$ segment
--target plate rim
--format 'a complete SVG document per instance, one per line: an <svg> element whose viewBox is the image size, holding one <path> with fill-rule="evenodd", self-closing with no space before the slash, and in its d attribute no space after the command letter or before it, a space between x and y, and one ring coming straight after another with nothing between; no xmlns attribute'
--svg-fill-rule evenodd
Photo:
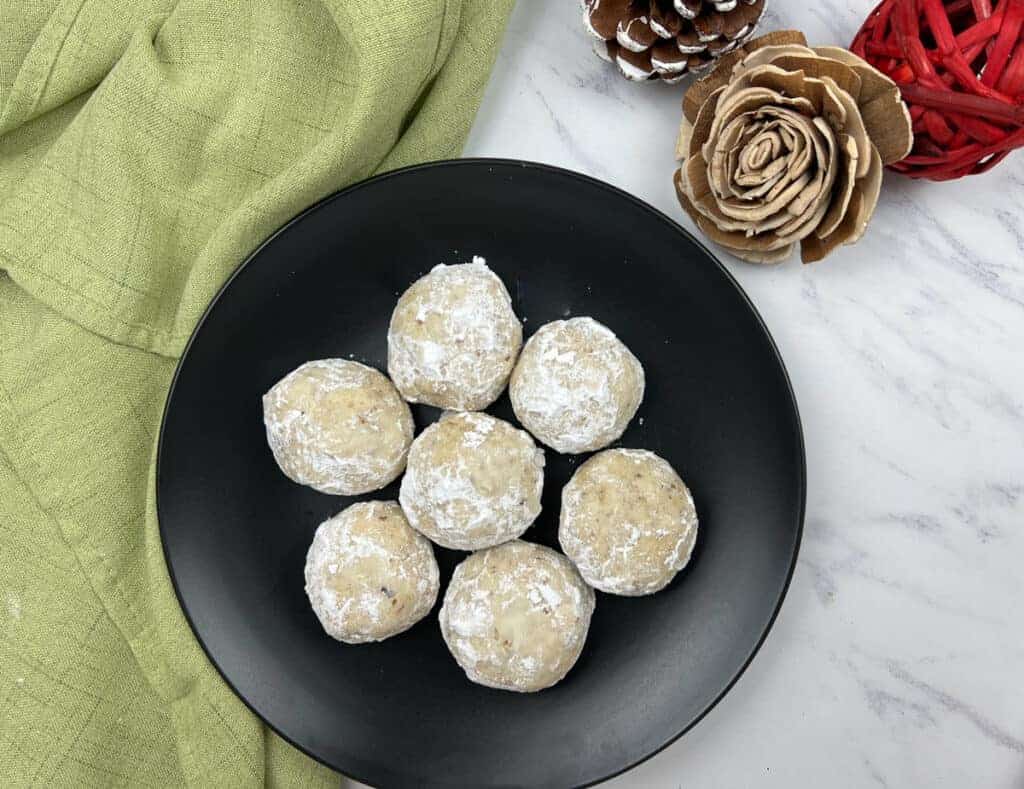
<svg viewBox="0 0 1024 789"><path fill-rule="evenodd" d="M154 497L162 557L178 606L202 652L234 695L265 725L295 749L346 778L372 786L370 777L343 771L289 737L263 716L238 689L211 653L197 629L182 597L175 571L167 550L164 521L161 517L160 490L167 416L171 408L181 372L195 341L213 310L243 270L272 242L307 216L329 203L364 187L414 172L455 167L515 167L567 177L604 190L626 199L666 224L702 251L739 295L764 335L781 373L793 412L797 436L799 491L799 504L794 544L785 579L774 605L772 613L744 661L725 685L690 722L643 756L609 773L573 787L579 789L596 786L631 770L662 752L698 725L732 689L760 651L779 616L790 587L798 561L805 526L807 495L807 471L805 438L798 403L789 373L775 340L763 318L742 286L706 244L668 215L640 198L614 185L583 173L546 163L509 158L465 157L424 162L373 175L322 197L289 219L265 238L237 265L205 307L180 354L164 401L157 442L154 481Z"/></svg>

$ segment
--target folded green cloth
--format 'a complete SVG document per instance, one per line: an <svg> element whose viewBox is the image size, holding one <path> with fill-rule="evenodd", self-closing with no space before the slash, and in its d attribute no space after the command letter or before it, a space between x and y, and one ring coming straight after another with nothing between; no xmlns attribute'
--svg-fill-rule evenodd
<svg viewBox="0 0 1024 789"><path fill-rule="evenodd" d="M154 508L153 460L162 406L177 357L206 304L237 264L270 232L318 198L378 171L458 154L479 101L512 0L251 0L8 0L0 5L0 428L0 785L13 786L327 785L338 779L270 733L230 691L199 649L177 605L163 561Z"/></svg>

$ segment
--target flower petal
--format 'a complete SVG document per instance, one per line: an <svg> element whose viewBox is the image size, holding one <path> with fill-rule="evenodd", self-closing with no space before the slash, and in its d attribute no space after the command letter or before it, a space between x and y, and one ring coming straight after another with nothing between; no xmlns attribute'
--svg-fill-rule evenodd
<svg viewBox="0 0 1024 789"><path fill-rule="evenodd" d="M847 213L856 179L856 172L858 168L858 156L856 143L847 135L839 135L838 144L838 155L835 167L836 171L836 181L833 187L831 204L818 229L819 235L826 236L834 232Z"/></svg>
<svg viewBox="0 0 1024 789"><path fill-rule="evenodd" d="M834 126L841 127L846 123L846 105L840 101L834 90L835 84L826 78L822 79L809 77L802 71L786 71L770 63L745 73L741 78L752 86L769 88L785 95L802 97L808 101L813 109L808 115L823 116Z"/></svg>
<svg viewBox="0 0 1024 789"><path fill-rule="evenodd" d="M831 127L820 118L816 118L813 123L819 134L814 137L817 175L815 180L791 206L791 211L796 215L792 222L779 228L777 232L782 236L796 240L801 239L816 231L831 204L832 193L836 178L837 141Z"/></svg>
<svg viewBox="0 0 1024 789"><path fill-rule="evenodd" d="M777 193L772 200L761 201L754 203L743 203L725 200L719 203L719 209L724 216L742 223L759 226L756 232L760 232L769 227L777 227L789 220L788 209L792 202L812 180L812 173L802 172L789 181L785 182L784 188ZM733 227L735 223L729 223L728 227Z"/></svg>
<svg viewBox="0 0 1024 789"><path fill-rule="evenodd" d="M776 109L780 108L809 118L814 116L814 109L812 103L801 97L790 97L769 89L749 87L734 92L731 85L723 91L718 100L717 109L708 133L708 140L703 146L705 158L710 158L711 152L708 148L714 144L722 129L738 116L761 109L767 116L774 114Z"/></svg>
<svg viewBox="0 0 1024 789"><path fill-rule="evenodd" d="M751 53L767 46L790 44L806 45L806 39L801 32L793 30L784 30L772 32L754 39L719 58L714 69L705 77L693 83L684 95L683 106L684 115L693 123L696 118L697 112L709 95L727 84L731 80L733 68Z"/></svg>
<svg viewBox="0 0 1024 789"><path fill-rule="evenodd" d="M729 232L721 230L710 220L697 211L686 191L686 182L680 170L676 172L674 180L678 201L697 226L700 231L715 243L724 247L733 255L749 262L760 263L778 263L790 257L794 248L794 244L784 244L771 234L752 238L743 233Z"/></svg>
<svg viewBox="0 0 1024 789"><path fill-rule="evenodd" d="M861 93L861 79L856 70L838 61L820 57L814 54L813 50L809 50L809 55L785 54L772 60L771 65L786 71L799 71L804 73L807 78L818 79L825 77L832 79L841 89L849 93L855 98Z"/></svg>
<svg viewBox="0 0 1024 789"><path fill-rule="evenodd" d="M760 47L748 55L734 68L734 76L738 76L744 72L765 65L772 64L775 59L788 55L813 55L813 50L803 45L796 43L782 43Z"/></svg>
<svg viewBox="0 0 1024 789"><path fill-rule="evenodd" d="M878 152L872 147L870 165L867 176L857 181L855 185L854 194L861 194L862 200L859 209L854 218L854 226L853 231L843 243L850 244L855 243L862 238L879 200L884 171L884 165Z"/></svg>
<svg viewBox="0 0 1024 789"><path fill-rule="evenodd" d="M687 155L694 155L708 141L712 125L723 88L711 94L701 109L692 126L692 133L687 146Z"/></svg>
<svg viewBox="0 0 1024 789"><path fill-rule="evenodd" d="M843 62L852 68L858 75L861 81L861 89L856 97L867 132L885 165L899 161L909 155L913 145L912 123L908 109L895 82L850 51L837 47L816 47L815 52L823 56Z"/></svg>
<svg viewBox="0 0 1024 789"><path fill-rule="evenodd" d="M856 183L850 199L849 209L843 219L842 223L829 235L823 238L814 233L801 241L801 257L804 263L815 262L824 258L841 244L853 244L863 236L878 201L883 173L883 166L881 157L873 147L870 154L872 159L867 176Z"/></svg>
<svg viewBox="0 0 1024 789"><path fill-rule="evenodd" d="M858 150L858 168L857 177L862 179L867 173L870 162L872 145L856 102L849 94L843 91L829 78L825 77L822 81L830 88L830 94L836 98L842 105L845 111L845 120L842 125L834 124L837 131L846 133L855 140Z"/></svg>

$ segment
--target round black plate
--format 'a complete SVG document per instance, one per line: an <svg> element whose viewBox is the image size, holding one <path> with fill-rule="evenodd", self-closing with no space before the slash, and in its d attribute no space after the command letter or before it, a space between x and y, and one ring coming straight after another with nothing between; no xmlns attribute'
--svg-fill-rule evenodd
<svg viewBox="0 0 1024 789"><path fill-rule="evenodd" d="M612 776L654 753L698 721L734 682L759 648L781 604L797 556L805 497L804 453L796 405L782 362L764 325L736 283L708 252L674 223L637 199L598 181L547 166L495 160L459 160L390 173L345 190L304 212L257 250L222 290L197 328L179 367L166 407L158 458L158 510L166 559L183 609L208 656L242 699L277 732L307 753L348 775L379 786L577 786ZM701 522L695 558L668 589L651 597L629 599L600 594L585 650L569 677L552 689L528 696L487 689L468 682L441 640L435 611L412 630L378 645L346 646L324 635L303 594L303 559L316 526L351 502L293 484L277 469L264 439L260 396L280 377L307 359L348 356L385 369L387 323L399 293L436 263L464 262L479 253L505 281L528 337L542 323L569 315L590 315L611 327L645 364L648 392L620 446L649 448L669 460L693 490ZM548 450L543 513L524 538L555 546L560 490L579 462ZM443 585L465 554L438 549ZM506 395L489 411L513 420ZM432 409L416 408L419 428L438 416ZM396 484L365 498L397 498Z"/></svg>

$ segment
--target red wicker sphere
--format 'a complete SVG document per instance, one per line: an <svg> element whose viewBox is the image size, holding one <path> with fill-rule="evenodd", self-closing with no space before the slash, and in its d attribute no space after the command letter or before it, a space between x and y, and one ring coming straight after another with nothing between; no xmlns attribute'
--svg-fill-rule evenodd
<svg viewBox="0 0 1024 789"><path fill-rule="evenodd" d="M912 115L916 143L909 156L891 167L912 177L946 180L984 172L1002 160L1012 150L1024 144L1024 0L884 0L867 19L850 48L898 83Z"/></svg>

